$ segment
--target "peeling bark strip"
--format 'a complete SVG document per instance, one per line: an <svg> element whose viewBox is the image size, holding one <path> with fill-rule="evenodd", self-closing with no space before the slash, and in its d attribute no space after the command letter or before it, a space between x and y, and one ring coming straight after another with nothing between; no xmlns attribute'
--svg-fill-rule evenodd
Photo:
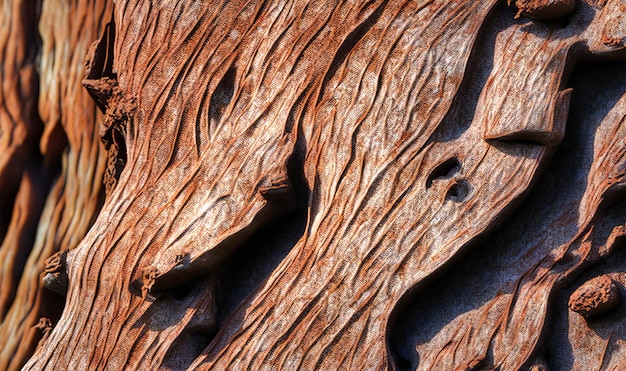
<svg viewBox="0 0 626 371"><path fill-rule="evenodd" d="M0 211L0 369L18 369L33 355L23 369L409 369L565 369L589 359L597 368L619 366L625 332L609 325L602 349L547 354L551 319L561 324L565 346L577 333L599 342L573 311L555 315L551 309L575 292L566 287L590 266L616 255L625 233L624 211L626 71L615 66L616 82L602 82L608 103L580 111L579 85L568 86L568 77L580 60L626 60L626 5L623 0L573 1L375 0L371 1L191 0L43 1L40 16L19 0L2 0L0 35L0 196L9 211ZM224 274L238 249L270 234L267 225L306 207L307 223L286 257L227 314L220 300ZM598 293L576 281L585 298L599 298L600 312L621 305L616 299L626 283L624 274L612 272L603 279L615 285ZM557 188L551 171L575 161L583 163L566 188L575 194L544 199L536 194ZM395 328L404 308L416 313L413 335L398 339ZM488 267L463 275L464 263L483 260L474 251L489 252ZM415 306L428 308L434 297L443 299L435 317ZM468 286L477 276L483 292L467 298ZM594 305L572 298L572 307L584 314ZM512 213L529 194L535 209ZM38 22L41 45L29 27ZM444 290L427 291L443 281ZM66 297L62 315L57 299ZM570 148L583 143L580 153Z"/></svg>

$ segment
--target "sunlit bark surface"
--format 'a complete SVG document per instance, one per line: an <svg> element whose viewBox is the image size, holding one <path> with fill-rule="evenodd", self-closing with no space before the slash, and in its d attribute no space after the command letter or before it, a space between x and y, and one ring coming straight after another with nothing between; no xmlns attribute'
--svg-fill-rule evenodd
<svg viewBox="0 0 626 371"><path fill-rule="evenodd" d="M216 369L393 369L474 370L621 369L626 367L626 332L624 324L626 204L623 196L626 172L626 7L624 0L410 1L299 1L1 0L0 60L0 369Z"/></svg>

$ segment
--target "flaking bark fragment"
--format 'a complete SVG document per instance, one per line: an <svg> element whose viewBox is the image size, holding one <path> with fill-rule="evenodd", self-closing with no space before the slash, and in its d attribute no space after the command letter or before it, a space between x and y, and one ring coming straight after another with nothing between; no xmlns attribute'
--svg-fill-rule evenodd
<svg viewBox="0 0 626 371"><path fill-rule="evenodd" d="M594 317L612 310L617 306L621 298L618 288L608 275L604 275L592 279L586 282L577 289L570 297L568 305L571 310L580 314L586 318Z"/></svg>
<svg viewBox="0 0 626 371"><path fill-rule="evenodd" d="M66 269L66 263L67 249L56 253L46 260L44 271L43 286L48 289L58 294L63 296L67 293L68 279Z"/></svg>
<svg viewBox="0 0 626 371"><path fill-rule="evenodd" d="M142 286L141 291L143 299L150 299L152 298L150 294L151 290L155 283L155 281L159 273L155 267L151 266L148 266L143 269L142 274Z"/></svg>
<svg viewBox="0 0 626 371"><path fill-rule="evenodd" d="M540 20L550 20L564 17L574 10L575 6L575 0L516 0L515 4L518 9L518 12L515 17L517 19L523 14L528 16L528 17ZM509 0L509 4L512 2Z"/></svg>

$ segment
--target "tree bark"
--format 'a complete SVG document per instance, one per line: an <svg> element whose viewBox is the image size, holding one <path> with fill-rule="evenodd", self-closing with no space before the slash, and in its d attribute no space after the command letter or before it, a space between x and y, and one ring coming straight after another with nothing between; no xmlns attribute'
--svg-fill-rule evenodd
<svg viewBox="0 0 626 371"><path fill-rule="evenodd" d="M623 193L626 161L626 5L623 1L429 1L211 1L87 0L75 2L2 0L0 127L0 196L4 207L0 219L0 342L0 369L392 369L618 369L624 366L623 295L626 289L623 246L626 223Z"/></svg>

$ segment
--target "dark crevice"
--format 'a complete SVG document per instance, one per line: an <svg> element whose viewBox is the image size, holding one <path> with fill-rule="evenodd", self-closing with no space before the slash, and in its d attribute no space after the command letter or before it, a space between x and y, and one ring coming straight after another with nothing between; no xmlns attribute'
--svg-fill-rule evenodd
<svg viewBox="0 0 626 371"><path fill-rule="evenodd" d="M307 218L306 202L308 195L308 189L303 170L305 151L304 135L298 135L299 140L295 144L294 152L289 159L287 166L289 180L297 195L296 210L262 226L245 239L214 273L215 277L220 277L216 287L210 285L200 290L211 291L215 298L214 309L211 319L190 324L177 338L172 344L162 363L164 367L175 370L184 370L209 346L220 329L227 321L231 323L237 319L230 318L232 313L265 281L296 244L304 234ZM183 305L188 302L190 297L197 294L198 287L207 279L201 277L192 281L155 293L158 302L178 303L175 305ZM296 129L300 131L300 125L295 125Z"/></svg>
<svg viewBox="0 0 626 371"><path fill-rule="evenodd" d="M340 66L345 62L350 52L354 49L356 45L378 20L387 4L387 1L383 1L366 19L347 35L338 49L324 77L321 87L321 93L325 90L328 83L335 75ZM324 94L319 94L317 104L319 104Z"/></svg>
<svg viewBox="0 0 626 371"><path fill-rule="evenodd" d="M236 78L236 74L235 63L233 62L213 91L209 100L208 115L208 121L207 134L210 139L216 128L220 123L225 110L232 100L235 92ZM196 118L195 140L196 150L199 157L201 153L203 145L201 138L200 122L199 118ZM206 98L208 91L203 94Z"/></svg>
<svg viewBox="0 0 626 371"><path fill-rule="evenodd" d="M122 132L117 127L113 127L108 130L107 129L101 139L107 152L107 165L103 179L106 194L109 195L115 187L124 168L127 161L127 152L125 138Z"/></svg>
<svg viewBox="0 0 626 371"><path fill-rule="evenodd" d="M468 195L471 190L471 187L467 181L463 179L459 179L452 184L449 188L446 194L445 199L451 201L460 202L466 199Z"/></svg>
<svg viewBox="0 0 626 371"><path fill-rule="evenodd" d="M288 177L295 195L295 201L298 207L306 208L310 195L310 191L304 172L304 165L306 154L306 139L302 131L301 125L297 125L297 131L298 131L292 154L289 158L287 164L287 171Z"/></svg>
<svg viewBox="0 0 626 371"><path fill-rule="evenodd" d="M253 24L255 24L260 21L264 19L263 16L265 13L267 6L268 1L267 0L263 0L260 5L257 12L256 13L254 19Z"/></svg>
<svg viewBox="0 0 626 371"><path fill-rule="evenodd" d="M169 293L172 299L179 301L182 301L186 299L190 294L191 293L194 286L194 282L191 282L178 287L169 290Z"/></svg>
<svg viewBox="0 0 626 371"><path fill-rule="evenodd" d="M10 187L0 187L0 203L3 205L0 209L0 246L4 241L5 236L11 221L14 203L17 192L17 187L12 185L11 183Z"/></svg>
<svg viewBox="0 0 626 371"><path fill-rule="evenodd" d="M573 17L573 15L569 15L571 16L567 16L551 20L543 21L547 27L553 29L557 30L559 29L563 29L569 26Z"/></svg>
<svg viewBox="0 0 626 371"><path fill-rule="evenodd" d="M21 229L16 241L10 241L15 244L11 247L17 248L12 259L13 263L9 271L10 277L5 277L5 279L10 279L14 284L10 287L10 291L5 303L12 303L17 292L19 282L24 272L24 268L29 257L36 238L39 221L46 201L46 196L50 190L55 176L58 176L57 169L51 169L41 164L43 159L37 156L32 156L36 159L28 159L24 167L25 170L23 176L30 176L32 180L36 181L32 184L35 188L30 194L28 202L28 210L22 210L25 214L26 218L22 221ZM4 317L10 307L2 308L0 316ZM12 207L7 210L9 213L14 210Z"/></svg>
<svg viewBox="0 0 626 371"><path fill-rule="evenodd" d="M299 209L298 211L275 221L263 228L257 231L243 243L224 265L217 291L217 305L219 309L218 324L222 325L230 314L263 282L264 282L297 243L304 233L306 222L306 209Z"/></svg>
<svg viewBox="0 0 626 371"><path fill-rule="evenodd" d="M127 96L119 86L117 80L117 75L114 69L115 28L114 17L112 13L111 21L106 24L103 34L96 44L95 49L90 49L86 64L87 75L82 83L100 110L104 113L103 126L101 140L107 152L107 165L103 180L105 187L105 192L108 196L115 187L127 160L127 154L125 138L125 132L131 121L135 107L134 99Z"/></svg>
<svg viewBox="0 0 626 371"><path fill-rule="evenodd" d="M96 50L94 54L94 59L87 75L86 78L92 80L97 80L103 78L117 79L117 77L113 70L114 52L115 30L114 16L112 15L111 20L106 26L103 34L96 47Z"/></svg>
<svg viewBox="0 0 626 371"><path fill-rule="evenodd" d="M311 84L307 84L309 85L303 91L297 98L290 111L287 117L287 120L285 126L285 133L291 133L297 121L300 120L303 110L302 110L306 97L309 96L305 94L311 89Z"/></svg>
<svg viewBox="0 0 626 371"><path fill-rule="evenodd" d="M202 146L202 120L200 115L196 115L195 120L194 135L195 139L196 151L197 156L199 157L201 156ZM205 102L209 93L209 89L204 89L201 100L203 102ZM210 115L209 118L209 126L210 124Z"/></svg>
<svg viewBox="0 0 626 371"><path fill-rule="evenodd" d="M181 321L191 309L194 313L190 319L186 319L187 323L185 328L181 332L171 343L161 363L162 368L172 370L186 370L210 343L214 339L217 332L216 319L216 308L210 299L214 297L215 279L210 276L203 276L181 285L154 294L156 298L150 310L154 313L147 313L145 317L154 331L160 331Z"/></svg>
<svg viewBox="0 0 626 371"><path fill-rule="evenodd" d="M193 353L196 354L196 357L200 355L205 348L209 345L217 333L217 329L207 329L203 330L195 329L191 329L187 335L189 343L193 345Z"/></svg>
<svg viewBox="0 0 626 371"><path fill-rule="evenodd" d="M496 146L500 143L504 143L508 144L524 146L546 146L548 141L549 134L542 133L536 132L516 132L509 135L499 137L495 138L487 138L486 141L492 145Z"/></svg>
<svg viewBox="0 0 626 371"><path fill-rule="evenodd" d="M231 66L219 82L210 98L209 111L209 117L211 122L219 121L227 105L230 104L234 94L236 74L235 67Z"/></svg>
<svg viewBox="0 0 626 371"><path fill-rule="evenodd" d="M427 189L431 187L434 180L451 178L453 176L461 169L461 164L458 158L454 157L445 161L439 165L435 167L428 177L426 181L426 187Z"/></svg>
<svg viewBox="0 0 626 371"><path fill-rule="evenodd" d="M399 355L395 355L395 364L396 368L398 371L402 371L415 370L417 365L413 364L410 360L403 357Z"/></svg>

